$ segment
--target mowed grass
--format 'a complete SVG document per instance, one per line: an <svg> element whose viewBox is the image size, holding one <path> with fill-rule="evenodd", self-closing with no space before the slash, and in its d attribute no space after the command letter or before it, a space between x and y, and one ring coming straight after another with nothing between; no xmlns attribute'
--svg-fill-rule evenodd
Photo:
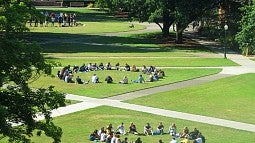
<svg viewBox="0 0 255 143"><path fill-rule="evenodd" d="M255 101L255 97L254 95L255 91L254 87L255 83L255 74L245 74L237 76L233 76L197 86L173 91L169 92L160 93L127 101L125 102L136 104L143 105L177 111L208 116L243 122L255 124L255 110L254 105Z"/></svg>
<svg viewBox="0 0 255 143"><path fill-rule="evenodd" d="M171 83L190 79L208 75L215 74L221 71L221 69L200 69L162 69L165 71L166 77L155 82L147 82L143 84L131 83L131 80L137 79L141 72L119 71L112 70L94 71L74 74L74 81L78 74L82 79L86 81L91 80L92 75L96 73L98 76L101 83L97 84L93 84L91 83L83 85L76 84L72 83L67 83L62 80L58 78L52 78L48 76L43 76L34 82L31 83L30 86L39 88L42 87L47 87L51 85L55 86L55 90L57 90L61 92L79 95L92 97L97 98L103 98L120 94L152 87L163 85ZM122 84L118 84L119 81L123 79L124 76L127 76L129 79L129 84L124 85ZM114 84L109 84L105 83L105 79L109 74L113 79ZM143 75L146 81L149 77L149 75ZM53 73L57 73L58 69L54 69Z"/></svg>
<svg viewBox="0 0 255 143"><path fill-rule="evenodd" d="M131 67L134 63L136 66L151 65L158 67L208 67L229 66L237 66L237 64L230 60L221 58L174 58L160 57L162 58L149 57L141 58L143 57L136 58L138 57L123 57L103 58L97 57L87 58L83 57L85 58L70 58L54 59L50 59L50 61L60 63L63 65L79 65L91 63L97 63L97 64L101 63L101 62L105 64L108 62L112 63L113 66L117 63L119 62L121 66L125 66L127 62Z"/></svg>
<svg viewBox="0 0 255 143"><path fill-rule="evenodd" d="M152 57L156 60L159 58L163 57L164 58L180 57L184 58L185 57L195 58L195 56L190 53L176 52L150 52L134 53L130 54L132 53L106 53L88 52L80 52L78 53L45 53L44 56L48 59L55 59L53 58L60 59L64 59L69 58L73 59L76 58L81 59L81 60L85 58L85 60L88 59L107 58L116 58L129 57L129 59L132 58L140 58L140 59L144 58L148 58ZM80 61L79 63L81 63Z"/></svg>
<svg viewBox="0 0 255 143"><path fill-rule="evenodd" d="M55 33L59 33L66 34L64 33L73 34L91 34L100 33L119 32L133 31L138 30L145 29L145 26L137 24L134 24L134 28L131 28L129 27L130 23L126 22L80 22L81 25L73 27L60 27L59 28L58 23L55 23L53 27L50 22L48 27L29 27L31 33L32 32L40 32ZM95 30L96 29L98 30Z"/></svg>
<svg viewBox="0 0 255 143"><path fill-rule="evenodd" d="M115 130L119 124L123 121L126 131L131 121L135 123L139 132L143 132L143 127L147 122L151 123L152 127L155 129L159 122L162 121L165 127L165 133L167 130L171 123L175 123L177 127L177 132L182 132L182 130L186 125L191 130L195 127L201 131L206 138L206 142L211 143L244 143L244 139L248 143L252 143L254 140L254 133L224 127L216 126L183 120L171 118L139 112L105 106L102 106L66 115L54 118L54 123L59 126L63 129L62 143L91 143L88 139L89 135L96 129L100 129L102 127L106 127L109 123L113 124ZM171 137L167 134L163 135L147 136L138 136L130 134L127 135L129 141L134 141L137 137L141 137L142 141L145 143L157 143L160 138L166 143L170 141ZM32 141L36 142L51 143L52 139L49 138L44 136L38 137L36 136L32 137ZM121 136L123 140L126 136Z"/></svg>

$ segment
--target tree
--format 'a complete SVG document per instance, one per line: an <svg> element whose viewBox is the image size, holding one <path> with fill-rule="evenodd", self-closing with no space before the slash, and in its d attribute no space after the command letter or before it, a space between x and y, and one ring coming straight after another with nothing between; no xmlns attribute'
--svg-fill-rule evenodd
<svg viewBox="0 0 255 143"><path fill-rule="evenodd" d="M249 53L254 54L255 54L255 32L254 34L255 28L255 6L254 2L251 1L248 5L244 6L241 10L243 11L243 15L240 23L241 27L241 31L237 33L235 38L239 45L241 50L242 50L243 54L244 54L248 55Z"/></svg>
<svg viewBox="0 0 255 143"><path fill-rule="evenodd" d="M35 130L37 135L41 135L42 131L48 136L53 138L54 142L56 143L61 141L62 130L52 122L51 114L51 110L65 105L65 98L64 94L54 91L52 86L46 89L37 89L29 88L28 83L34 80L44 73L51 74L51 65L45 61L40 49L38 45L30 42L22 38L25 31L27 31L26 24L32 14L36 13L34 8L30 4L29 0L0 0L0 64L0 136L0 140L7 138L9 142L30 142L29 137L33 136ZM45 121L35 121L39 113L45 117Z"/></svg>
<svg viewBox="0 0 255 143"><path fill-rule="evenodd" d="M195 20L199 17L203 15L206 11L216 7L221 0L194 0L190 1L184 0L136 0L124 1L120 2L120 0L108 0L104 1L102 0L98 0L99 5L108 7L112 11L117 11L118 9L122 9L129 12L131 17L138 18L141 22L145 21L154 22L161 28L163 36L169 36L169 30L170 26L174 23L177 25L176 40L177 43L182 43L182 34L184 30L188 25L190 23Z"/></svg>

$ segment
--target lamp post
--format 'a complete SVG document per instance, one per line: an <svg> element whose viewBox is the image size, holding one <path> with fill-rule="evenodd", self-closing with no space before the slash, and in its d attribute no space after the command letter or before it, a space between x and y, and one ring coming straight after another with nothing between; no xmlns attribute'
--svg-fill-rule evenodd
<svg viewBox="0 0 255 143"><path fill-rule="evenodd" d="M226 53L227 40L226 39L226 32L228 29L228 25L226 23L224 26L225 36L224 49L224 58L226 59L227 58Z"/></svg>

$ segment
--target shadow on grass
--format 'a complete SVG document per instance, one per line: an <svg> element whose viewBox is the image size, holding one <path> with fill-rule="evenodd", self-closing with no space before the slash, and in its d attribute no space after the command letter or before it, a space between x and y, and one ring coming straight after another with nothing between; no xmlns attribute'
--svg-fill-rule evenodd
<svg viewBox="0 0 255 143"><path fill-rule="evenodd" d="M126 37L115 36L93 35L77 34L43 33L31 33L30 38L30 40L36 40L40 44L42 48L44 53L74 53L89 52L112 53L136 53L159 52L167 52L182 51L186 52L190 51L209 52L210 50L189 39L184 39L185 44L174 44L174 35L171 34L169 38L163 38L160 33L141 34L128 36Z"/></svg>

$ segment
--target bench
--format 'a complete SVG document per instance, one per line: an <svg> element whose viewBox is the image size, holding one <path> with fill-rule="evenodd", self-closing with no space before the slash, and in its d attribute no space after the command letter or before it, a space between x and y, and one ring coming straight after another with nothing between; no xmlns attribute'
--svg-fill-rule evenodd
<svg viewBox="0 0 255 143"><path fill-rule="evenodd" d="M117 12L115 15L116 18L128 18L129 16L129 12Z"/></svg>

